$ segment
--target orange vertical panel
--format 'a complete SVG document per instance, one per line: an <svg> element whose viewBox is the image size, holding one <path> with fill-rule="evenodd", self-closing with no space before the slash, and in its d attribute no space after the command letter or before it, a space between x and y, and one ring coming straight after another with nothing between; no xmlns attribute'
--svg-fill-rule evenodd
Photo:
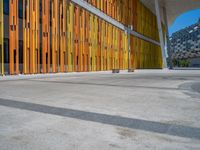
<svg viewBox="0 0 200 150"><path fill-rule="evenodd" d="M36 26L35 28L36 32L35 30L36 34L35 32L36 36L36 44L35 42L36 48L36 53L37 51L36 56L37 58L36 63L36 72L39 73L41 72L40 67L40 55L41 51L40 44L40 6L41 8L40 4L40 0L35 0L37 1L36 6L37 6L36 9L35 13L36 15Z"/></svg>
<svg viewBox="0 0 200 150"><path fill-rule="evenodd" d="M80 36L80 17L79 19L80 15L80 8L77 6L75 6L74 13L74 49L75 47L74 52L74 71L78 71L80 67L79 64L79 55L78 57L79 50L80 46L79 48Z"/></svg>
<svg viewBox="0 0 200 150"><path fill-rule="evenodd" d="M81 33L82 31L81 42L81 50L82 54L81 52L82 56L81 65L81 70L84 71L86 70L86 48L85 50L86 44L86 40L85 42L86 38L86 29L85 25L86 21L85 23L86 19L85 20L86 15L86 11L84 10L82 10L81 17L81 31L82 29Z"/></svg>
<svg viewBox="0 0 200 150"><path fill-rule="evenodd" d="M23 63L23 70L25 74L30 73L39 73L40 71L40 35L39 30L40 26L39 21L39 0L24 0L23 3L23 9L24 7L23 16L23 58L24 62Z"/></svg>
<svg viewBox="0 0 200 150"><path fill-rule="evenodd" d="M86 56L85 65L85 71L89 71L90 63L90 58L89 43L89 12L86 11L85 14L85 52Z"/></svg>
<svg viewBox="0 0 200 150"><path fill-rule="evenodd" d="M50 0L42 0L42 72L45 73L50 72Z"/></svg>
<svg viewBox="0 0 200 150"><path fill-rule="evenodd" d="M60 70L61 72L65 72L66 71L67 59L67 47L66 43L67 33L66 27L67 29L67 21L66 23L67 17L67 13L66 6L67 8L66 4L67 6L66 0L60 0L60 16L59 14L60 18Z"/></svg>
<svg viewBox="0 0 200 150"><path fill-rule="evenodd" d="M102 27L101 24L102 26L101 22L102 23L99 17L98 19L98 35L97 46L98 44L97 49L97 71L100 71L101 69L101 29Z"/></svg>
<svg viewBox="0 0 200 150"><path fill-rule="evenodd" d="M10 40L9 45L9 49L10 55L9 53L10 63L10 69L9 67L10 73L11 75L20 73L19 72L19 55L18 42L19 44L18 37L18 0L10 0L9 3L10 10L9 17L9 38Z"/></svg>
<svg viewBox="0 0 200 150"><path fill-rule="evenodd" d="M52 34L52 51L51 55L52 59L52 72L55 72L53 73L60 71L58 70L59 62L59 0L52 0L51 5L52 16L51 20L52 24L51 30Z"/></svg>
<svg viewBox="0 0 200 150"><path fill-rule="evenodd" d="M39 43L39 0L30 0L30 73L38 73L40 72L39 67L40 64L39 59L40 52L39 51L40 48Z"/></svg>

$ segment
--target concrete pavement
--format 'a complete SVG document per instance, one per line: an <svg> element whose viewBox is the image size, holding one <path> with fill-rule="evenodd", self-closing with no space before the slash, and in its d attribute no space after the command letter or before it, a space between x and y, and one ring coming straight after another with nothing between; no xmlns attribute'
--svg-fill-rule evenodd
<svg viewBox="0 0 200 150"><path fill-rule="evenodd" d="M46 75L12 76L0 77L0 149L4 150L33 149L41 150L48 149L57 150L74 149L86 149L84 150L103 149L139 149L143 150L148 149L171 149L179 149L183 150L192 149L200 149L200 70L171 70L137 70L133 73L123 72L119 74L113 74L109 72L87 73L53 74Z"/></svg>

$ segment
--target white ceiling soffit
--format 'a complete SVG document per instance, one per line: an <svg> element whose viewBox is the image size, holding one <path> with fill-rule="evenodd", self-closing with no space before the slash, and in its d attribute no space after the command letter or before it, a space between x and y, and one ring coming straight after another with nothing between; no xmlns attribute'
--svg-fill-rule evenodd
<svg viewBox="0 0 200 150"><path fill-rule="evenodd" d="M165 7L167 12L168 22L169 25L171 25L177 17L183 13L188 11L191 10L200 9L200 0L159 0L160 5L161 7ZM155 6L154 4L155 0L139 0L148 7L151 11L155 13ZM163 14L161 11L161 16L163 16Z"/></svg>

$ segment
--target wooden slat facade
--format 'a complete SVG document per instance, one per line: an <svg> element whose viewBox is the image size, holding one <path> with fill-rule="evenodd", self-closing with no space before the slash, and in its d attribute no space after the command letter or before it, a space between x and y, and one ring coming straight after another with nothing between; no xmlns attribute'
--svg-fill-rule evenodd
<svg viewBox="0 0 200 150"><path fill-rule="evenodd" d="M108 23L80 7L70 2L70 0L23 0L23 72L25 74L67 72L76 72L99 71L115 69L119 69L123 70L128 68L128 35L123 31ZM155 15L138 0L84 0L88 3L125 25L132 25L134 30L144 35L157 41L159 40ZM162 60L160 47L132 36L131 35L130 68L162 68ZM18 0L10 0L9 27L9 66L10 74L19 74L19 36L22 36L19 32L18 5ZM0 74L4 74L3 33L3 0L0 4Z"/></svg>

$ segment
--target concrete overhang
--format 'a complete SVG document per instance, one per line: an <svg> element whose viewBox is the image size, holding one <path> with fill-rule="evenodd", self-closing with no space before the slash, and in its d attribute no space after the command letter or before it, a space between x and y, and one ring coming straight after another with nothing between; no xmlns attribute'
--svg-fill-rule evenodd
<svg viewBox="0 0 200 150"><path fill-rule="evenodd" d="M200 9L200 0L159 0L159 3L161 8L165 7L167 15L168 21L168 25L171 25L177 17L183 13L188 11L191 10ZM146 6L155 14L155 0L139 0ZM163 19L163 14L161 10L161 16Z"/></svg>

